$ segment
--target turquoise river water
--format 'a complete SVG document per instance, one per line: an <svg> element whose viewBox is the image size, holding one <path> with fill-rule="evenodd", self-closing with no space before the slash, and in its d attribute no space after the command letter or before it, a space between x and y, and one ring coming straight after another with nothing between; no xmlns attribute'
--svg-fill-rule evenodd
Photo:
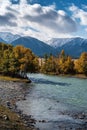
<svg viewBox="0 0 87 130"><path fill-rule="evenodd" d="M83 79L68 77L64 77L52 76L41 74L28 74L28 76L32 81L31 85L30 83L29 85L29 89L27 93L26 100L20 101L17 102L17 104L18 108L22 110L24 114L31 115L35 120L36 118L37 122L35 126L39 128L41 130L64 130L65 126L67 125L66 130L72 129L75 130L76 127L77 129L79 124L80 126L83 122L82 120L73 118L72 113L82 112L87 113L87 79ZM74 124L73 125L69 126L70 124ZM81 130L85 130L87 129L83 129ZM63 126L61 125L62 123L63 125ZM64 125L65 123L66 125Z"/></svg>

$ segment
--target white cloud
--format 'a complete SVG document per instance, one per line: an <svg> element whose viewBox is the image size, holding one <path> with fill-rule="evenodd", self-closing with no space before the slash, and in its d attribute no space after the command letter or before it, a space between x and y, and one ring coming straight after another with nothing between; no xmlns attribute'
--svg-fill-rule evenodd
<svg viewBox="0 0 87 130"><path fill-rule="evenodd" d="M3 2L0 2L0 31L9 31L13 33L17 33L21 34L28 35L36 37L40 39L45 39L53 37L66 37L71 35L69 34L76 31L76 25L75 21L71 18L62 10L57 10L57 12L55 8L56 8L55 4L54 4L50 6L42 6L39 4L32 4L34 5L27 4L27 1L25 0L20 0L20 4L13 4L9 1L11 0L3 0ZM36 31L37 30L39 31Z"/></svg>
<svg viewBox="0 0 87 130"><path fill-rule="evenodd" d="M6 7L9 7L11 4L12 3L8 0L0 0L0 15L1 15L5 14L6 10L7 12Z"/></svg>
<svg viewBox="0 0 87 130"><path fill-rule="evenodd" d="M48 7L44 6L42 8L42 6L38 4L35 4L31 6L31 4L29 9L28 7L28 12L29 10L28 14L27 11L24 15L24 19L28 20L30 22L34 22L32 23L36 24L40 26L43 26L45 29L45 27L49 29L58 33L58 32L61 33L66 33L76 31L76 25L74 21L69 17L68 17L64 11L58 11L58 12L51 7L53 6L49 7L51 6Z"/></svg>
<svg viewBox="0 0 87 130"><path fill-rule="evenodd" d="M59 15L65 16L68 15L64 12L66 11L60 10L58 12Z"/></svg>
<svg viewBox="0 0 87 130"><path fill-rule="evenodd" d="M82 5L83 9L87 9L87 5L83 5L85 4Z"/></svg>
<svg viewBox="0 0 87 130"><path fill-rule="evenodd" d="M87 32L87 28L85 28L86 33Z"/></svg>
<svg viewBox="0 0 87 130"><path fill-rule="evenodd" d="M86 26L87 26L87 12L82 9L79 8L73 4L69 9L71 12L72 10L73 16L75 19L79 19L80 20L80 24Z"/></svg>
<svg viewBox="0 0 87 130"><path fill-rule="evenodd" d="M73 11L77 11L78 9L78 7L73 4L71 4L73 5L69 7L69 10L73 12Z"/></svg>
<svg viewBox="0 0 87 130"><path fill-rule="evenodd" d="M27 0L20 0L20 4L22 5L23 4L27 4Z"/></svg>

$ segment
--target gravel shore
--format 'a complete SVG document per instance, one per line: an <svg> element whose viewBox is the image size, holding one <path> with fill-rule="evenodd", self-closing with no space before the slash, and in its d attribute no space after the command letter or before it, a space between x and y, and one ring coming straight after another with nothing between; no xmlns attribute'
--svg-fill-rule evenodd
<svg viewBox="0 0 87 130"><path fill-rule="evenodd" d="M7 107L12 111L16 112L21 118L26 126L27 127L31 128L31 130L39 130L39 129L34 127L34 125L35 125L37 121L31 117L31 115L28 116L22 113L22 111L18 110L16 104L17 101L21 100L25 100L26 95L29 90L29 84L22 82L5 81L0 80L0 105L3 105ZM70 130L71 127L72 130L83 130L87 130L87 115L84 113L67 113L66 112L62 113L64 115L65 114L69 115L75 119L78 119L83 122L81 126L81 124L78 124L75 128L75 129L74 128L74 125L66 122L64 123L62 122L58 123L59 130ZM45 124L46 122L47 121L42 121L40 122Z"/></svg>
<svg viewBox="0 0 87 130"><path fill-rule="evenodd" d="M31 128L32 130L36 130L34 127L35 120L30 117L32 116L29 116L23 115L21 111L17 109L16 102L20 100L25 100L25 97L27 92L29 88L29 84L22 82L18 82L8 81L0 80L0 105L2 105L8 108L12 111L16 112L21 118L23 121L25 126Z"/></svg>
<svg viewBox="0 0 87 130"><path fill-rule="evenodd" d="M16 101L23 99L24 99L26 91L25 84L25 83L18 82L8 81L0 81L0 104L1 104L6 106L8 101L9 102L11 103L11 107L14 107Z"/></svg>

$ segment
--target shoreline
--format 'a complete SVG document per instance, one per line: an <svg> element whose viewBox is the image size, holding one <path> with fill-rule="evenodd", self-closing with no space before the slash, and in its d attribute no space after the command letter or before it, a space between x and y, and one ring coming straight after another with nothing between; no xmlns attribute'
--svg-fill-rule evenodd
<svg viewBox="0 0 87 130"><path fill-rule="evenodd" d="M63 77L67 77L76 78L83 79L87 79L87 76L82 74L61 74L49 73L41 73L43 74L55 76Z"/></svg>
<svg viewBox="0 0 87 130"><path fill-rule="evenodd" d="M18 117L21 118L17 121L19 122L18 125L22 120L22 126L26 128L24 129L23 130L27 129L25 130L36 130L36 129L33 124L35 123L34 118L33 120L31 116L25 117L27 116L23 114L22 111L17 108L16 103L17 101L21 100L25 100L25 98L27 91L29 87L27 83L25 82L12 81L4 80L0 79L0 107L2 112L3 110L3 115L0 115L1 119L0 117L0 123L3 120L3 116L6 115L6 111L9 111L9 114L10 112L9 116L7 112L7 117L10 118L10 116L11 114L11 117L15 114L17 118ZM8 121L4 120L4 123L7 124L7 122ZM9 127L6 124L5 128ZM1 127L1 126L4 127L0 124L0 129ZM12 116L11 113L12 113L13 113ZM14 125L10 126L13 127L13 126ZM27 118L27 123L26 121ZM1 129L4 130L3 128ZM12 128L11 130L13 130ZM19 130L18 128L17 130Z"/></svg>
<svg viewBox="0 0 87 130"><path fill-rule="evenodd" d="M27 78L19 78L8 76L6 76L0 75L0 80L5 81L9 81L18 82L31 83L31 80Z"/></svg>
<svg viewBox="0 0 87 130"><path fill-rule="evenodd" d="M24 124L26 127L27 128L30 130L38 130L36 129L40 130L37 128L35 128L35 125L37 121L34 119L33 119L31 115L27 116L29 115L23 114L23 112L17 108L16 103L18 101L22 100L26 100L27 91L29 90L29 84L22 82L12 81L0 80L0 105L2 105L6 107L11 111L17 113L22 120ZM84 130L82 129L86 130L87 128L87 115L86 113L77 111L78 112L72 113L74 112L70 113L72 112L65 112L61 114L64 115L68 115L74 118L75 119L77 119L83 121L83 123L80 127L80 124L77 124L77 126L78 128ZM60 130L64 130L65 128L68 129L71 127L72 129L74 128L72 123L70 126L67 121L66 123L65 121L65 125L64 122L59 122L58 126L59 125L61 125L62 129ZM44 120L43 120L39 122L46 124L44 123L48 123ZM9 104L10 102L10 106ZM49 126L49 123L48 124Z"/></svg>

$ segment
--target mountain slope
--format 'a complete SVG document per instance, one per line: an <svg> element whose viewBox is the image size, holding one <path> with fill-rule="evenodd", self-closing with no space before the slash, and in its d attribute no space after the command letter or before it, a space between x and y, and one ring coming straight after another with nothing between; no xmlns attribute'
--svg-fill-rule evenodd
<svg viewBox="0 0 87 130"><path fill-rule="evenodd" d="M47 41L48 44L53 47L56 48L60 47L65 44L71 41L72 41L73 38L52 38L51 40Z"/></svg>
<svg viewBox="0 0 87 130"><path fill-rule="evenodd" d="M55 49L43 42L34 38L30 37L21 37L16 40L11 43L15 46L18 45L22 45L26 47L31 49L33 52L34 53L38 56L44 57L43 56L46 54L50 54L51 52L54 56L56 53Z"/></svg>
<svg viewBox="0 0 87 130"><path fill-rule="evenodd" d="M0 42L5 43L5 41L1 38L0 37Z"/></svg>
<svg viewBox="0 0 87 130"><path fill-rule="evenodd" d="M70 38L60 39L56 39L56 42L54 39L54 42L50 44L51 46L55 48L58 53L62 52L60 51L63 50L64 50L66 54L71 56L75 58L78 58L81 54L83 52L87 52L87 39L83 39L83 38L78 37L76 38Z"/></svg>
<svg viewBox="0 0 87 130"><path fill-rule="evenodd" d="M0 32L0 38L2 38L6 43L10 43L19 38L20 36L16 34L15 36L14 34L7 32Z"/></svg>
<svg viewBox="0 0 87 130"><path fill-rule="evenodd" d="M87 52L87 39L79 38L81 37L71 38L54 38L47 42L47 44L39 40L32 37L27 37L29 36L20 37L22 36L12 34L8 32L0 32L0 42L8 43L12 43L14 46L17 45L22 45L26 47L31 49L37 56L39 56L43 57L45 55L43 54L48 54L53 53L51 54L55 55L61 52L61 50L65 50L65 52L66 54L71 56L75 58L78 58L81 54L83 52Z"/></svg>

